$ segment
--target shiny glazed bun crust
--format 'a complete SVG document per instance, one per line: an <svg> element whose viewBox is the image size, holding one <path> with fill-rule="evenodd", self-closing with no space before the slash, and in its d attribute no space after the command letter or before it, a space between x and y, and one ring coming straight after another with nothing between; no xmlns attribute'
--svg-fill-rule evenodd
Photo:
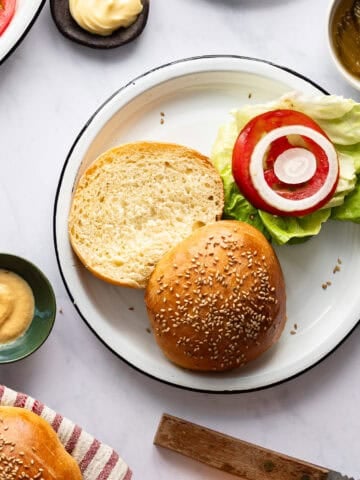
<svg viewBox="0 0 360 480"><path fill-rule="evenodd" d="M261 232L246 223L227 220L207 225L197 230L167 253L158 263L147 286L145 298L148 313L157 342L167 358L177 365L188 369L206 371L225 371L241 366L258 357L277 341L284 327L286 318L286 300L284 279L280 265L273 249Z"/></svg>
<svg viewBox="0 0 360 480"><path fill-rule="evenodd" d="M76 461L68 454L50 425L43 419L34 413L22 408L0 406L0 479L7 480L81 480L82 476Z"/></svg>

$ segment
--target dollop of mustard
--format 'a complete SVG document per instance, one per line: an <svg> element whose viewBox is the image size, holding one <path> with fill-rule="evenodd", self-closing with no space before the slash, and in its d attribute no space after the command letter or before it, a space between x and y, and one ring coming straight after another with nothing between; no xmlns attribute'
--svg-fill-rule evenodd
<svg viewBox="0 0 360 480"><path fill-rule="evenodd" d="M70 12L73 18L81 28L91 33L106 36L110 35L119 28L123 27L127 27L133 24L143 9L142 0L69 0L69 4Z"/></svg>
<svg viewBox="0 0 360 480"><path fill-rule="evenodd" d="M26 281L18 275L12 272L6 270L0 269L0 344L8 343L14 340L20 336L26 331L32 320L34 313L34 298L32 290Z"/></svg>

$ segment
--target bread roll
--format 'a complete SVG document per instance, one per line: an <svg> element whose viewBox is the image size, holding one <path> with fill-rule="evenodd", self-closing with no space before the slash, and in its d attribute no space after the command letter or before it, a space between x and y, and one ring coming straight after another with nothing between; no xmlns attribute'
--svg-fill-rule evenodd
<svg viewBox="0 0 360 480"><path fill-rule="evenodd" d="M265 237L255 228L245 223L230 220L217 222L199 229L168 252L158 263L148 283L145 297L147 309L157 343L168 358L177 365L188 369L206 371L225 371L244 365L264 352L276 342L284 327L286 316L285 284L281 268L275 253Z"/></svg>
<svg viewBox="0 0 360 480"><path fill-rule="evenodd" d="M153 269L163 254L200 226L219 219L222 213L224 198L222 181L218 173L206 157L191 149L173 144L145 142L127 144L111 149L103 154L85 171L76 188L69 217L69 231L72 247L82 262L95 276L114 284L138 288L144 288Z"/></svg>
<svg viewBox="0 0 360 480"><path fill-rule="evenodd" d="M0 407L0 480L82 480L82 475L76 462L65 450L55 432L47 422L36 414L22 408L10 407Z"/></svg>

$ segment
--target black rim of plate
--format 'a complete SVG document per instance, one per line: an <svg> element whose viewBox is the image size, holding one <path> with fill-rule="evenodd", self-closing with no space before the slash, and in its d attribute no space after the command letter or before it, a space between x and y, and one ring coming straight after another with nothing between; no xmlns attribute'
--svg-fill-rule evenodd
<svg viewBox="0 0 360 480"><path fill-rule="evenodd" d="M281 66L266 60L245 56L220 54L218 55L207 55L190 57L170 62L154 68L136 77L112 94L94 113L86 123L77 136L67 156L60 175L55 197L53 215L53 237L56 257L59 269L64 285L72 303L82 319L97 338L115 355L132 368L150 378L167 385L185 390L202 393L217 394L236 394L252 392L264 390L289 381L296 378L310 370L323 361L340 347L345 341L355 330L360 323L360 319L342 339L335 347L314 363L295 374L270 384L254 388L247 389L215 390L210 390L185 386L174 383L157 377L149 373L134 365L128 360L122 356L106 343L88 322L86 318L82 313L75 300L65 278L62 268L59 255L56 233L56 224L58 200L63 180L67 165L74 149L81 137L98 113L119 93L138 80L151 74L156 71L166 68L172 65L192 61L201 61L202 59L223 58L246 60L262 63L287 72L303 80L317 88L321 92L327 95L330 94L315 82L303 75L287 67Z"/></svg>
<svg viewBox="0 0 360 480"><path fill-rule="evenodd" d="M42 0L42 1L37 10L34 14L31 20L27 26L24 31L15 43L5 55L5 56L0 59L0 65L13 53L22 42L25 38L35 22L44 6L46 0Z"/></svg>

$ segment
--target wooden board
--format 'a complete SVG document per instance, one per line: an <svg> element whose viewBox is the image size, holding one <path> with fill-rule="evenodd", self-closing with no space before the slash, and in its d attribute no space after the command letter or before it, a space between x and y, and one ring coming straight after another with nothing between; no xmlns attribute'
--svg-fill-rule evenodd
<svg viewBox="0 0 360 480"><path fill-rule="evenodd" d="M154 441L155 445L167 448L218 469L247 480L327 480L329 470L243 441L164 413L161 419Z"/></svg>

